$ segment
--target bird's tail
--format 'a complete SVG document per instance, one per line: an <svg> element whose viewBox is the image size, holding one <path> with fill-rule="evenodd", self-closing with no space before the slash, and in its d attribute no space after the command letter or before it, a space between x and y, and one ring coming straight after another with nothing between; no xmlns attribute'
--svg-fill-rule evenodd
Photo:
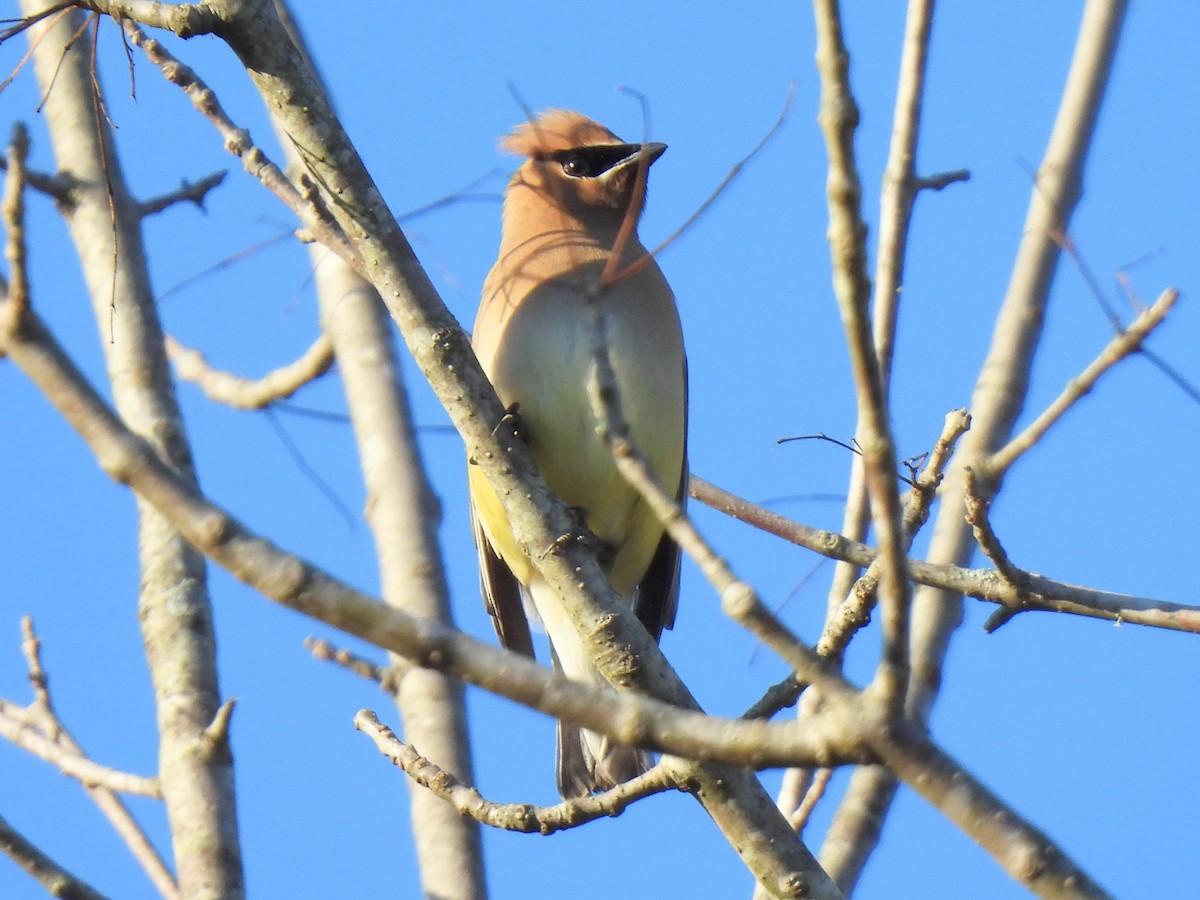
<svg viewBox="0 0 1200 900"><path fill-rule="evenodd" d="M647 771L653 764L652 755L645 751L615 743L606 737L559 720L557 724L557 781L560 794L567 799L585 796L617 786Z"/></svg>
<svg viewBox="0 0 1200 900"><path fill-rule="evenodd" d="M580 797L611 788L647 771L654 764L651 753L616 743L601 734L559 721L557 732L556 772L559 791L564 798ZM576 682L599 687L608 685L589 655L573 623L567 616L557 595L538 578L528 588L533 607L550 640L552 667Z"/></svg>

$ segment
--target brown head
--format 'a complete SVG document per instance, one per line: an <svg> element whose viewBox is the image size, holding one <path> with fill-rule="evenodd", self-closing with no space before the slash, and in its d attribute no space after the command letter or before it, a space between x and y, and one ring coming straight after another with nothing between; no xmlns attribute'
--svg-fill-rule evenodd
<svg viewBox="0 0 1200 900"><path fill-rule="evenodd" d="M576 112L552 109L544 112L534 120L522 124L499 142L503 149L527 157L510 182L507 198L509 203L540 205L535 197L556 206L569 216L587 225L618 225L631 207L639 216L645 199L645 175L638 179L638 170L649 166L665 151L666 145L658 143L626 143L602 125ZM640 181L640 196L634 196ZM533 196L523 196L526 190L533 192Z"/></svg>

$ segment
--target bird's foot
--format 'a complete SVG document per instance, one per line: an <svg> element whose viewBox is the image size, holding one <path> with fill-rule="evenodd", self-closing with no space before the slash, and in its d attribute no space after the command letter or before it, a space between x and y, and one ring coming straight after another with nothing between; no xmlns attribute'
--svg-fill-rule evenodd
<svg viewBox="0 0 1200 900"><path fill-rule="evenodd" d="M494 436L503 430L507 429L513 438L524 440L524 433L522 425L522 417L519 410L520 402L514 402L508 406L492 431Z"/></svg>
<svg viewBox="0 0 1200 900"><path fill-rule="evenodd" d="M608 566L615 556L615 547L594 535L587 527L587 511L584 507L567 507L567 512L572 520L572 526L570 530L559 537L546 548L541 557L544 558L551 553L560 553L573 544L584 546L602 566Z"/></svg>

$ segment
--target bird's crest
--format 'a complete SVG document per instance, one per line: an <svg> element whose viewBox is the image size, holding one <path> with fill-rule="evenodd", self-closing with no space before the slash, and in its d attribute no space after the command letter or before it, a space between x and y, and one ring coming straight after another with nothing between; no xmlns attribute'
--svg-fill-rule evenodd
<svg viewBox="0 0 1200 900"><path fill-rule="evenodd" d="M606 128L593 120L577 112L558 109L550 109L542 112L536 119L520 124L509 134L500 139L499 146L506 151L522 156L535 157L557 151L586 146L623 143L618 137Z"/></svg>

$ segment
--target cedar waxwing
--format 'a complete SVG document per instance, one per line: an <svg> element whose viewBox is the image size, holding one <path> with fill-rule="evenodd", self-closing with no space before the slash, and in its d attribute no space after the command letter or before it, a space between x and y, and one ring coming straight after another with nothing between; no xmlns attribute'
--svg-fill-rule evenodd
<svg viewBox="0 0 1200 900"><path fill-rule="evenodd" d="M597 558L615 590L626 599L656 641L673 624L679 586L679 550L637 491L624 480L599 432L588 395L593 343L586 297L590 291L603 319L607 347L632 439L662 484L685 498L687 375L680 323L672 292L659 268L632 231L623 245L615 282L597 292L602 271L611 258L623 220L641 213L646 181L636 175L665 152L665 144L627 144L599 124L573 111L549 110L502 140L502 148L526 157L506 188L499 258L487 277L473 335L473 348L503 402L519 416L520 432L547 483L567 505L578 509L595 541ZM554 666L572 680L606 685L557 597L514 537L498 498L477 467L468 470L474 532L480 562L481 590L502 644L533 657L527 614L547 631ZM570 798L609 788L644 772L652 762L649 753L610 742L606 737L559 722L556 778L561 795ZM622 280L619 272L639 260L645 263Z"/></svg>

